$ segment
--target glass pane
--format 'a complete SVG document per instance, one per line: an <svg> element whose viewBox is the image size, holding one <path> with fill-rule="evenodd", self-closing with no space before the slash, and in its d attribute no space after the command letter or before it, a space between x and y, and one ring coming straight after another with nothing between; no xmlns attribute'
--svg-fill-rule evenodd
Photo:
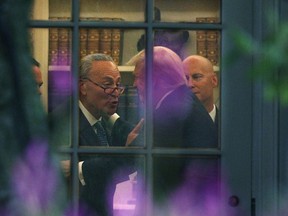
<svg viewBox="0 0 288 216"><path fill-rule="evenodd" d="M90 17L92 16L96 18L120 18L124 20L125 21L144 21L144 16L145 0L136 1L132 0L116 0L118 1L112 0L88 0L84 1L80 1L80 17Z"/></svg>
<svg viewBox="0 0 288 216"><path fill-rule="evenodd" d="M134 77L135 57L139 51L143 49L142 45L143 47L144 30L125 30L124 34L123 53L122 64L119 68L121 75L122 84L125 85L126 89L124 93L120 98L119 109L118 107L117 113L121 116L126 120L133 123L133 124L137 124L143 115L141 113L138 94L137 90L134 85Z"/></svg>
<svg viewBox="0 0 288 216"><path fill-rule="evenodd" d="M55 0L49 0L49 19L67 20L70 20L71 18L72 3L71 0L59 0L61 1Z"/></svg>
<svg viewBox="0 0 288 216"><path fill-rule="evenodd" d="M101 215L111 215L107 213L114 211L114 214L118 213L122 215L126 213L125 215L133 215L136 209L137 199L140 192L140 182L138 178L142 176L141 174L144 168L144 159L141 157L133 157L128 155L118 156L111 156L91 154L80 154L79 159L80 163L79 167L80 191L79 195L80 203L88 208L92 212Z"/></svg>
<svg viewBox="0 0 288 216"><path fill-rule="evenodd" d="M79 56L82 60L82 64L87 66L82 67L79 71L81 77L79 86L81 89L83 83L86 87L79 91L80 100L87 111L96 119L101 119L103 126L107 131L110 139L110 145L124 146L126 142L127 136L132 129L139 121L139 112L137 91L133 86L134 78L133 73L134 65L129 63L131 57L137 53L137 39L143 34L143 30L129 30L102 28L80 28L79 42L80 50ZM115 65L97 63L97 58L107 58L108 56L112 57L113 61L118 66L116 70ZM85 110L81 108L80 113L80 132L84 127L84 121L87 123L88 116L84 117ZM124 87L124 91L120 93L119 90L110 94L107 86L111 89L120 84ZM89 141L90 145L97 146L97 141L93 143ZM87 140L84 142L79 145L88 145ZM86 73L85 71L88 66L92 68ZM95 64L90 65L90 57ZM84 91L89 96L84 95L83 92ZM121 120L116 119L119 115ZM105 113L111 117L105 116ZM80 133L80 142L82 137ZM110 84L114 87L109 87ZM108 77L110 81L108 82Z"/></svg>
<svg viewBox="0 0 288 216"><path fill-rule="evenodd" d="M48 57L49 70L48 73L48 111L51 112L58 106L69 99L71 97L72 89L71 87L72 83L71 58L72 54L72 50L71 46L72 42L71 37L72 33L69 28L50 28L49 31Z"/></svg>
<svg viewBox="0 0 288 216"><path fill-rule="evenodd" d="M207 18L212 17L217 20L214 22L220 22L220 6L221 0L196 0L192 1L188 0L181 0L177 1L169 0L167 1L155 0L155 6L157 9L158 17L160 17L159 21L168 22L199 22L196 20L200 17L204 18L203 17ZM211 22L209 18L203 22L207 23Z"/></svg>
<svg viewBox="0 0 288 216"><path fill-rule="evenodd" d="M103 53L111 56L116 64L119 66L132 66L129 62L134 55L136 55L139 50L139 44L144 34L144 30L135 30L112 28L79 28L79 47L80 51L79 55L80 59L86 55L96 53ZM118 69L122 72L131 72L132 67L121 67ZM87 20L96 25L100 19L92 19L92 18ZM107 19L106 19L107 22L112 21Z"/></svg>
<svg viewBox="0 0 288 216"><path fill-rule="evenodd" d="M42 77L42 81L43 83L40 88L41 93L41 97L45 108L47 111L48 105L48 95L47 91L48 87L48 37L49 33L48 29L40 29L34 28L30 30L32 55L34 58L39 64Z"/></svg>
<svg viewBox="0 0 288 216"><path fill-rule="evenodd" d="M220 181L219 183L220 172L219 159L215 158L196 158L180 157L172 155L170 156L155 156L154 159L153 185L154 197L154 215L170 215L171 211L175 215L182 215L185 211L185 215L208 215L213 214L218 215L217 213L220 209Z"/></svg>
<svg viewBox="0 0 288 216"><path fill-rule="evenodd" d="M71 96L72 90L71 85L72 81L71 64L71 31L67 28L60 28L40 29L34 28L30 29L32 46L32 55L39 63L42 76L43 84L40 88L42 94L41 95L45 109L49 116L49 121L51 128L51 139L53 146L59 147L62 146L71 146L71 102L67 102ZM61 114L56 113L53 111L57 108Z"/></svg>
<svg viewBox="0 0 288 216"><path fill-rule="evenodd" d="M155 0L154 21L173 22L198 22L198 21L207 23L214 22L220 22L220 0L204 0L206 1L197 0L192 2L187 0L175 1L170 0L166 1ZM108 17L113 18L120 18L126 21L144 21L145 19L144 13L145 7L145 1L121 0L108 0L110 1L98 0L96 1L90 0L88 1L80 1L80 17L85 17L104 18ZM52 0L44 2L45 1L35 0L34 7L32 15L32 19L42 19L46 20L50 17L71 17L71 0ZM214 17L212 22L209 17ZM202 18L208 18L206 20Z"/></svg>
<svg viewBox="0 0 288 216"><path fill-rule="evenodd" d="M39 0L35 0L33 6L32 10L31 19L36 20L47 20L52 18L54 19L57 17L66 17L65 21L66 20L71 17L71 11L72 7L71 0L51 0L47 1Z"/></svg>
<svg viewBox="0 0 288 216"><path fill-rule="evenodd" d="M221 36L220 31L206 30L198 30L200 31L196 31L196 46L197 54L207 58L211 61L214 66L216 66L215 69L217 69L220 64L220 54ZM195 37L195 33L194 31L194 35Z"/></svg>
<svg viewBox="0 0 288 216"><path fill-rule="evenodd" d="M221 40L221 36L220 31L208 30L200 30L196 31L188 31L191 39L188 39L187 44L183 49L182 56L186 56L183 61L184 70L188 78L188 85L192 91L197 97L204 106L207 112L208 112L214 123L217 131L218 140L218 144L220 144L219 139L219 134L220 123L219 119L220 113L220 58L221 54L220 52Z"/></svg>
<svg viewBox="0 0 288 216"><path fill-rule="evenodd" d="M63 177L63 181L65 188L64 192L65 191L66 192L65 196L65 200L69 201L67 202L72 202L72 198L71 200L73 190L72 187L72 179L75 174L76 173L72 173L71 162L71 155L67 154L57 154L58 158L57 159L59 160L61 171L63 175L60 177Z"/></svg>

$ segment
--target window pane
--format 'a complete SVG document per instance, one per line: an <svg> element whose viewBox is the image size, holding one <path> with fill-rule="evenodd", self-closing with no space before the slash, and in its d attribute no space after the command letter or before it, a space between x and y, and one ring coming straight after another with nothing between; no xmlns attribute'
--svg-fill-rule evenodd
<svg viewBox="0 0 288 216"><path fill-rule="evenodd" d="M217 18L217 22L219 22L220 12L220 0L193 0L195 1L185 0L176 1L170 0L166 1L156 0L155 2L155 6L159 15L160 19L159 21L168 22L198 22L197 19L199 17L212 17ZM203 21L209 23L209 20Z"/></svg>
<svg viewBox="0 0 288 216"><path fill-rule="evenodd" d="M40 88L41 92L41 97L43 101L43 104L49 118L49 124L51 132L51 139L52 145L56 147L56 148L65 146L66 147L71 145L71 100L69 103L69 99L71 96L72 90L71 85L72 81L71 64L71 41L70 37L71 33L70 29L66 28L52 28L48 29L42 28L41 29L35 28L30 29L31 35L32 55L39 64L41 72L43 84ZM59 109L59 113L54 112L55 108Z"/></svg>
<svg viewBox="0 0 288 216"><path fill-rule="evenodd" d="M204 0L206 1L197 0L192 2L187 0L175 1L170 0L166 1L155 0L154 21L173 22L195 22L202 21L200 22L210 23L211 19L202 19L205 18L214 17L215 21L220 23L220 0ZM107 1L101 0L94 1L92 0L80 2L80 17L86 17L103 18L107 17L116 18L121 18L126 21L144 21L145 19L144 13L145 9L145 1L121 0L114 1L112 0ZM72 7L71 0L52 0L44 2L45 1L35 0L32 19L42 19L46 20L50 17L71 17L71 11ZM198 18L202 18L199 21Z"/></svg>
<svg viewBox="0 0 288 216"><path fill-rule="evenodd" d="M47 1L35 0L32 8L31 19L38 20L47 20L49 17L49 2Z"/></svg>
<svg viewBox="0 0 288 216"><path fill-rule="evenodd" d="M112 57L115 63L117 64L120 75L119 83L114 83L113 86L120 83L125 89L123 93L114 97L108 94L103 86L108 85L101 77L105 77L109 71L107 68L100 66L96 70L94 75L91 74L88 76L89 80L88 86L90 86L89 91L90 95L94 94L95 98L98 90L101 90L97 97L98 99L93 100L93 106L98 108L98 112L107 109L109 101L115 100L113 103L118 103L118 108L112 112L117 112L121 119L127 121L131 128L140 121L138 102L138 97L136 89L133 87L134 77L133 73L134 67L130 60L137 52L137 41L143 34L143 30L131 30L112 28L80 28L79 42L80 50L79 57L85 57L85 55L95 54L98 53L105 54ZM110 119L106 119L102 118L106 122L104 126L111 134L111 145L123 145L126 141L125 133L127 135L129 131L125 130L125 132L121 130L121 134L118 132L118 119L116 129L112 126ZM92 100L90 106L82 101L84 107L92 114ZM83 120L82 110L80 113L80 127ZM119 135L122 135L121 144L118 141ZM104 101L104 96L107 96L105 104ZM94 116L97 120L100 116ZM117 130L118 135L114 136ZM113 143L118 139L117 144ZM109 113L110 116L115 113ZM98 96L103 93L102 97ZM128 45L124 47L124 43ZM91 86L93 81L93 89Z"/></svg>
<svg viewBox="0 0 288 216"><path fill-rule="evenodd" d="M39 63L42 77L43 85L41 85L40 89L42 94L41 95L42 100L46 111L47 109L48 111L48 95L47 91L48 87L48 69L49 65L48 62L48 39L49 31L50 30L46 29L31 28L30 30L31 42L32 55L35 60Z"/></svg>
<svg viewBox="0 0 288 216"><path fill-rule="evenodd" d="M146 75L140 79L144 82L136 89L133 85L136 80L134 70L138 52L144 49L146 45L145 29L105 28L97 28L97 22L107 22L144 21L145 1L121 0L116 1L90 0L80 2L80 23L79 33L79 60L88 54L97 53L104 53L110 55L118 66L121 77L121 82L125 87L125 91L119 98L118 107L116 111L120 118L127 121L131 124L136 125L142 117L147 117L152 108L153 124L146 118L145 122L152 128L143 128L135 143L142 147L146 145L153 146L152 152L164 149L159 147L174 147L178 148L187 147L218 147L217 142L212 145L203 145L202 140L193 141L197 135L203 133L198 129L208 127L200 122L200 118L192 124L186 123L195 121L191 117L192 104L186 103L189 98L174 93L175 85L170 89L168 76L162 75L156 82L153 74L151 83L146 83ZM72 76L71 65L73 61L71 58L72 32L70 28L37 29L45 34L33 40L33 48L35 55L43 64L46 71L46 89L43 96L46 100L47 111L54 113L55 109L63 106L65 111L54 119L52 126L54 131L59 131L56 137L52 137L54 146L71 146L73 118L72 113L72 106L70 98L72 91ZM135 172L146 180L146 174L144 170L144 159L141 157L141 168L132 170L125 165L135 164L135 158L130 155L120 156L108 156L104 154L86 154L82 153L79 160L84 162L86 177L88 172L87 186L81 187L80 196L85 192L90 193L84 200L95 207L95 196L90 196L94 186L101 190L101 194L106 196L107 189L110 194L108 204L114 208L114 212L120 212L127 215L134 211L142 197L142 192L135 193L135 184L140 183L135 178ZM181 194L188 186L182 183L207 189L202 177L207 178L212 181L212 191L217 191L217 187L214 181L219 175L218 159L210 158L194 159L172 155L170 156L154 156L152 165L153 169L154 197L160 205L163 197L174 201L177 197L164 196L172 191ZM220 31L204 30L196 30L154 29L154 45L167 47L175 52L180 58L179 66L165 63L165 55L160 56L161 69L177 73L173 68L180 68L184 59L191 55L197 54L208 58L212 63L216 72L219 77L220 41ZM170 1L155 1L154 20L166 22L189 22L218 23L220 15L220 1L192 1L182 0L178 2ZM71 19L71 0L56 1L49 1L49 11L42 11L43 17L34 12L34 19L62 20L67 21ZM219 106L219 79L217 84L212 89L214 93L213 102ZM79 134L80 146L86 145L95 146L99 145L96 140L83 144L83 130ZM201 201L197 202L190 195L184 194L188 200L204 209ZM113 153L124 151L123 147L113 149ZM104 207L108 203L101 199L100 207ZM101 151L101 148L90 148L91 152ZM193 181L195 174L202 179L198 181ZM194 193L197 187L192 187L190 193ZM95 88L99 88L99 85L90 83ZM79 118L79 127L81 131L81 118ZM203 173L197 173L204 170L212 171ZM168 91L160 93L167 86ZM143 142L153 140L152 144ZM43 5L36 1L38 7ZM117 178L120 172L121 181ZM162 209L157 205L155 210ZM87 27L82 24L89 22ZM67 191L72 193L75 188ZM187 74L184 80L186 86ZM153 99L149 98L151 91ZM148 105L142 100L148 100ZM151 75L152 71L145 71ZM119 172L118 168L125 168ZM169 181L164 183L163 178ZM209 173L213 176L205 176ZM208 137L209 133L203 135ZM152 86L152 90L147 88ZM175 175L176 171L180 175Z"/></svg>
<svg viewBox="0 0 288 216"><path fill-rule="evenodd" d="M207 58L212 62L215 67L215 69L219 70L218 66L220 62L220 54L221 36L220 31L214 30L199 30L195 31L191 30L183 30L167 29L162 30L154 30L154 46L164 46L172 50L177 53L182 60L183 60L190 55L194 55L197 54Z"/></svg>
<svg viewBox="0 0 288 216"><path fill-rule="evenodd" d="M218 158L204 158L206 157L198 158L191 158L183 156L181 157L172 155L170 156L154 156L154 170L153 174L154 184L154 211L156 211L154 215L159 215L159 213L167 215L172 212L176 215L181 215L185 208L185 213L188 215L207 215L214 214L218 215L215 211L219 210L219 195L220 190L219 179L220 175L219 162Z"/></svg>
<svg viewBox="0 0 288 216"><path fill-rule="evenodd" d="M187 47L190 31L161 30L155 31L154 44L155 45L152 72L145 68L145 58L144 53L139 57L140 61L136 63L135 72L135 82L143 109L147 108L146 106L149 101L148 92L152 89L152 94L150 100L152 101L153 125L154 147L218 147L217 129L218 123L214 123L217 113L214 107L215 101L213 97L214 88L218 86L217 77L213 70L213 64L201 56L197 56L196 61L188 64L184 71L182 60L193 54L189 50L195 49L195 40L190 42L191 47ZM152 76L152 82L149 86L146 79L149 72ZM201 76L197 81L192 77ZM213 42L213 46L219 46L217 42ZM187 35L184 40L183 34ZM186 57L180 58L181 54ZM196 63L198 67L195 72Z"/></svg>
<svg viewBox="0 0 288 216"><path fill-rule="evenodd" d="M70 202L73 200L71 199L73 191L72 186L72 179L75 174L71 171L73 170L71 166L72 165L71 160L71 155L67 154L59 154L59 157L58 157L60 165L61 171L62 171L65 189L66 194L65 199L69 201Z"/></svg>
<svg viewBox="0 0 288 216"><path fill-rule="evenodd" d="M51 0L47 1L39 0L35 0L33 6L31 19L38 20L47 20L51 18L52 17L66 17L70 19L71 17L71 11L72 7L71 0ZM62 20L64 19L59 19Z"/></svg>
<svg viewBox="0 0 288 216"><path fill-rule="evenodd" d="M69 28L50 28L49 31L48 57L49 70L48 75L48 111L50 112L58 106L64 102L68 100L69 97L71 97L72 89L71 87L72 83L71 59L72 53L72 46L71 48L72 41L71 37L72 33Z"/></svg>
<svg viewBox="0 0 288 216"><path fill-rule="evenodd" d="M135 211L140 188L138 184L138 177L142 175L144 167L144 159L141 157L133 157L128 155L116 156L111 156L95 154L81 154L79 157L79 162L84 161L81 167L82 174L80 178L81 182L80 187L80 204L82 203L95 213L96 211L100 215L108 215L106 211L114 211L122 214L128 212L130 216Z"/></svg>
<svg viewBox="0 0 288 216"><path fill-rule="evenodd" d="M120 18L126 21L144 21L144 15L145 1L143 0L133 1L135 0L116 0L118 1L110 0L87 0L85 1L81 1L80 4L80 16L83 17L90 17L92 16L96 18Z"/></svg>
<svg viewBox="0 0 288 216"><path fill-rule="evenodd" d="M132 63L130 61L133 56L136 55L139 50L140 45L137 44L143 43L142 38L144 38L144 30L134 30L115 28L90 28L79 28L79 46L80 50L79 57L81 58L88 54L97 53L103 53L111 56L116 64L119 66L132 66ZM133 68L131 67L121 67L118 69L122 72L131 72ZM91 19L86 20L97 26L97 22L100 19ZM107 18L106 22L110 22L113 20Z"/></svg>
<svg viewBox="0 0 288 216"><path fill-rule="evenodd" d="M59 20L70 20L71 18L72 3L71 0L59 0L61 1L55 0L49 0L49 19L52 18L60 17Z"/></svg>

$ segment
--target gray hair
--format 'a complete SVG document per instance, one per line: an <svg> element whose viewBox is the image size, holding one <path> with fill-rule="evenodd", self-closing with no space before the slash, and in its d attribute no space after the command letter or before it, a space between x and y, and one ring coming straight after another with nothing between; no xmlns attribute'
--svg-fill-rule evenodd
<svg viewBox="0 0 288 216"><path fill-rule="evenodd" d="M90 54L82 58L80 63L79 78L84 78L88 77L90 70L91 70L93 61L110 61L114 63L113 58L105 54L100 53L96 53L94 54Z"/></svg>

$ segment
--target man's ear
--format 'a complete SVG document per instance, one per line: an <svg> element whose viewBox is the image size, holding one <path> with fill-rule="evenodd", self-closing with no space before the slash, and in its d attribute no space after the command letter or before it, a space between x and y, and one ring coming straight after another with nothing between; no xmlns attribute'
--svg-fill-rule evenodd
<svg viewBox="0 0 288 216"><path fill-rule="evenodd" d="M86 82L82 81L79 81L79 90L82 95L86 95L87 91L87 87Z"/></svg>
<svg viewBox="0 0 288 216"><path fill-rule="evenodd" d="M218 78L216 73L214 72L213 76L212 77L212 82L214 87L217 87L218 85Z"/></svg>

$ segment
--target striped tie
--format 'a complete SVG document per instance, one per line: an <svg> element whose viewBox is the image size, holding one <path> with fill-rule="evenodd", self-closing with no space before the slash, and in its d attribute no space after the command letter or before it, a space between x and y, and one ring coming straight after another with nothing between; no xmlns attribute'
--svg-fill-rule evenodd
<svg viewBox="0 0 288 216"><path fill-rule="evenodd" d="M99 145L104 146L109 146L107 136L105 130L102 125L101 122L102 121L96 121L98 122L94 124L95 130L96 128L96 133L99 141Z"/></svg>

